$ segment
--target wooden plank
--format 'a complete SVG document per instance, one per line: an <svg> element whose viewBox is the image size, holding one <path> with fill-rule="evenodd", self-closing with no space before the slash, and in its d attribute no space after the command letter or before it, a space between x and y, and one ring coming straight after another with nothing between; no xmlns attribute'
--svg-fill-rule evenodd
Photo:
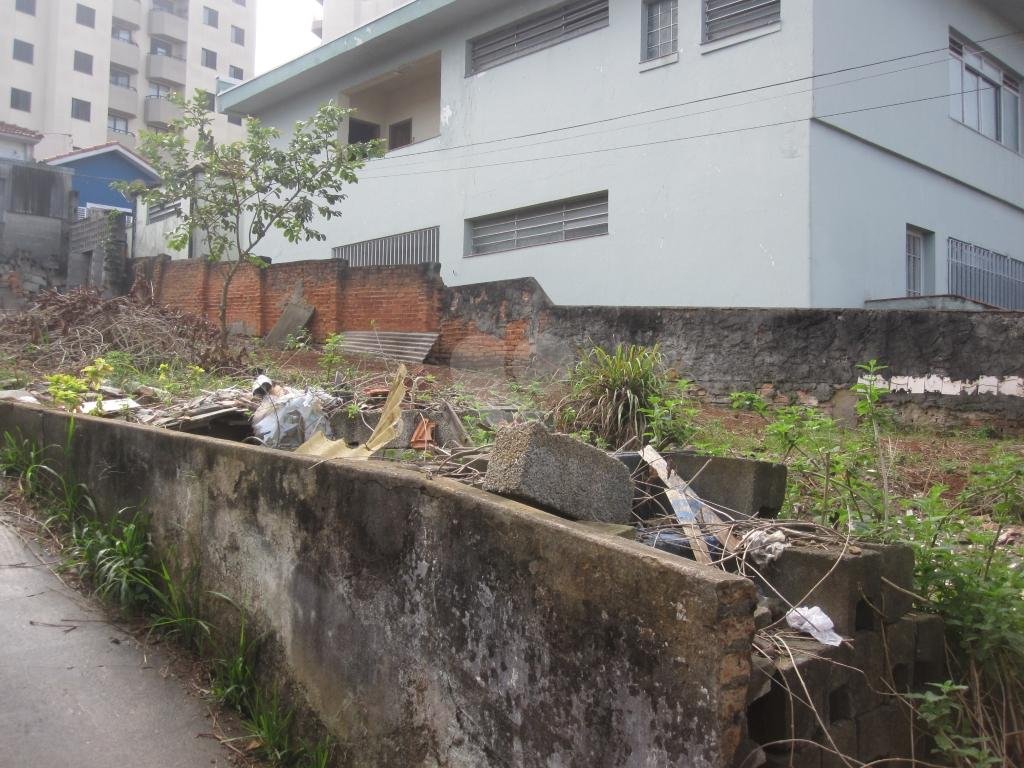
<svg viewBox="0 0 1024 768"><path fill-rule="evenodd" d="M685 485L677 475L669 469L666 461L653 447L648 445L641 451L641 456L656 473L666 486L666 493L681 528L689 541L691 549L697 562L708 565L713 562L701 530L696 521L696 514L684 491Z"/></svg>

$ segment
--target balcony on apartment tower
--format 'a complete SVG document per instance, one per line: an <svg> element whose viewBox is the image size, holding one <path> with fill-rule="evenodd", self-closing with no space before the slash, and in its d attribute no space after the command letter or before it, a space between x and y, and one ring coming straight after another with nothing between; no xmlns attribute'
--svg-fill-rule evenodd
<svg viewBox="0 0 1024 768"><path fill-rule="evenodd" d="M351 143L382 138L388 151L435 138L440 135L441 59L440 53L435 53L423 59L403 65L392 71L344 91L349 107L356 111L348 119L347 137Z"/></svg>
<svg viewBox="0 0 1024 768"><path fill-rule="evenodd" d="M113 17L137 29L141 23L142 13L140 0L113 0L112 7L112 13Z"/></svg>
<svg viewBox="0 0 1024 768"><path fill-rule="evenodd" d="M171 39L182 43L188 39L188 27L187 14L182 7L178 4L162 0L154 3L153 7L150 11L148 21L149 27L148 31L150 35Z"/></svg>

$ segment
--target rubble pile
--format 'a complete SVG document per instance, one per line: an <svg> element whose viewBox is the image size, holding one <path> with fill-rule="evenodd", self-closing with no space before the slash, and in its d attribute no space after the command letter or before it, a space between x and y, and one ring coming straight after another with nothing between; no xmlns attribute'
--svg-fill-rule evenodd
<svg viewBox="0 0 1024 768"><path fill-rule="evenodd" d="M210 371L238 370L244 362L244 350L222 348L216 327L205 320L126 296L107 299L88 289L78 289L65 293L45 291L37 295L35 303L24 312L5 315L0 323L0 358L15 362L22 370L39 374L76 372L97 358L115 351L127 355L138 369L153 368L168 360L176 360L185 365L195 365Z"/></svg>

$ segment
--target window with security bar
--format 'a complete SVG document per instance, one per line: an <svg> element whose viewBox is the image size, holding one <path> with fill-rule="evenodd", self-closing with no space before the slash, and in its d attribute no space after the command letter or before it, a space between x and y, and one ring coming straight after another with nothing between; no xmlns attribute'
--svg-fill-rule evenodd
<svg viewBox="0 0 1024 768"><path fill-rule="evenodd" d="M1024 310L1024 262L964 241L950 238L948 242L948 273L950 293L1007 310Z"/></svg>
<svg viewBox="0 0 1024 768"><path fill-rule="evenodd" d="M467 70L469 74L474 74L607 26L609 22L609 0L579 0L560 5L524 18L481 36L469 42L468 63Z"/></svg>
<svg viewBox="0 0 1024 768"><path fill-rule="evenodd" d="M678 49L678 0L654 0L644 3L644 61L648 61L675 53Z"/></svg>
<svg viewBox="0 0 1024 768"><path fill-rule="evenodd" d="M780 22L782 0L702 0L703 24L702 40L706 43L713 42L735 35L754 30Z"/></svg>
<svg viewBox="0 0 1024 768"><path fill-rule="evenodd" d="M470 256L477 256L603 235L607 235L609 231L609 215L608 192L604 191L596 194L521 209L475 219L470 222Z"/></svg>
<svg viewBox="0 0 1024 768"><path fill-rule="evenodd" d="M1021 151L1021 124L1022 118L1021 77L999 63L980 48L960 38L950 37L949 44L950 55L949 68L950 81L949 112L953 119L1017 152Z"/></svg>
<svg viewBox="0 0 1024 768"><path fill-rule="evenodd" d="M906 295L912 297L918 297L922 295L923 289L923 270L925 239L923 233L908 228L906 235L906 262L907 280Z"/></svg>

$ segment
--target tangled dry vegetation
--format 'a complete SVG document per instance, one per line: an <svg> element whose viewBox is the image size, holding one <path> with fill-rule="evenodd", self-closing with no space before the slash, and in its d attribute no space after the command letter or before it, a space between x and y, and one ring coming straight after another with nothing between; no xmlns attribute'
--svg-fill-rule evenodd
<svg viewBox="0 0 1024 768"><path fill-rule="evenodd" d="M41 293L27 310L3 318L0 339L0 357L12 368L39 376L57 373L76 373L96 359L113 351L126 354L139 369L155 368L167 360L178 360L183 365L199 366L208 371L226 371L238 369L244 362L245 354L241 349L221 347L217 328L203 319L141 301L132 297L103 298L95 291L81 289L65 293L50 291Z"/></svg>

